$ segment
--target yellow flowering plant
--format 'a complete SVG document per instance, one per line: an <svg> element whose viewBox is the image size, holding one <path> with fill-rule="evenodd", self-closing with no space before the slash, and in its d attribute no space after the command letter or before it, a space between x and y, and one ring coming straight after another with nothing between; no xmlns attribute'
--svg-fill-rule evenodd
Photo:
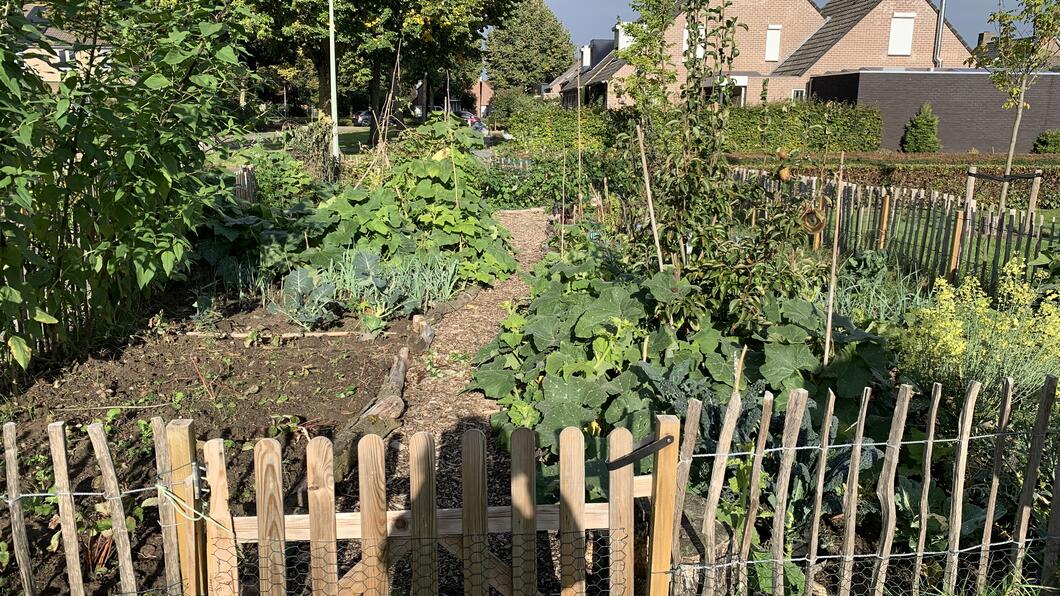
<svg viewBox="0 0 1060 596"><path fill-rule="evenodd" d="M976 278L967 278L958 288L940 278L936 283L932 304L912 311L906 332L900 337L899 369L925 387L937 381L952 391L961 391L972 379L982 382L987 390L979 398L984 412L996 412L1000 399L995 389L1006 376L1015 380L1014 409L1020 413L1022 401L1040 391L1046 374L1060 374L1060 291L1043 287L1039 278L1028 281L1027 268L1024 259L1015 258L1005 266L998 287L996 300L991 301Z"/></svg>

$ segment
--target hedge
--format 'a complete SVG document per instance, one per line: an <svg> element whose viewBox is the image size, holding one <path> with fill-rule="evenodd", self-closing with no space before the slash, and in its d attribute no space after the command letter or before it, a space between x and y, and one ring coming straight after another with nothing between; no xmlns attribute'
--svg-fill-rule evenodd
<svg viewBox="0 0 1060 596"><path fill-rule="evenodd" d="M518 110L507 117L507 132L513 136L516 150L528 153L531 157L552 156L559 152L576 149L578 136L578 110L564 108L557 101L545 100L533 100L529 102L519 102ZM609 117L600 107L586 107L581 110L581 132L584 150L588 152L601 150L609 144L609 137L613 136L609 123Z"/></svg>
<svg viewBox="0 0 1060 596"><path fill-rule="evenodd" d="M1005 169L1005 155L954 154L916 155L884 153L846 155L845 179L853 183L880 186L896 186L927 189L962 196L966 193L967 169L975 165L980 173L1002 175ZM1029 173L1041 168L1043 176L1038 205L1040 209L1060 209L1060 162L1053 156L1019 155L1014 163L1014 173ZM1001 183L981 179L976 182L976 201L981 206L995 205L1000 197ZM774 160L773 155L755 154L731 154L727 157L732 165L760 168ZM1018 181L1011 186L1008 205L1013 208L1026 208L1029 197L1030 181ZM820 162L816 160L813 165L806 165L801 173L805 175L819 175ZM838 166L838 159L830 155L826 169L833 172Z"/></svg>
<svg viewBox="0 0 1060 596"><path fill-rule="evenodd" d="M880 150L882 130L882 114L878 108L830 102L801 101L797 102L779 102L736 108L731 111L726 133L726 147L733 152L774 152L780 148L805 152L838 151L859 152Z"/></svg>

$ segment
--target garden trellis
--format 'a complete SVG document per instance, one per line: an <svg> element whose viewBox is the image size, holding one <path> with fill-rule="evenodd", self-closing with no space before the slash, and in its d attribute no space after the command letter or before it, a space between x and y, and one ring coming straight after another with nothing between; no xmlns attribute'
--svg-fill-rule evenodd
<svg viewBox="0 0 1060 596"><path fill-rule="evenodd" d="M61 421L48 426L56 489L44 495L19 493L18 449L14 422L4 425L8 507L20 580L27 594L35 594L34 553L29 550L22 508L24 499L55 496L70 594L85 594L76 514L91 501L104 502L111 518L118 573L115 593L222 594L381 594L403 590L418 594L457 590L472 594L620 594L811 593L846 594L925 593L929 567L940 571L931 582L951 592L979 593L1013 575L1032 585L1060 586L1060 433L1050 425L1056 402L1057 378L1046 379L1031 428L1011 428L1012 381L1003 382L999 420L975 420L979 383L966 388L956 437L936 437L934 429L943 391L936 383L930 395L931 412L926 421L907 418L914 389L903 385L898 391L887 441L875 442L864 433L872 391L863 391L853 441L828 444L836 399L829 394L822 418L821 443L801 439L808 422L808 395L801 389L788 394L781 431L770 434L774 399L766 393L753 450L739 452L732 441L744 398L734 393L712 451L696 453L699 402L691 401L683 436L676 416L656 416L654 437L637 448L628 429L616 429L604 440L610 463L605 502L586 502L586 436L581 428L565 428L560 435L560 475L556 498L538 500L536 433L521 428L512 435L510 473L502 505L491 503L487 440L479 430L461 435L461 507L439 508L435 480L436 458L454 455L436 447L433 435L421 432L410 439L410 509L388 509L386 447L381 438L370 434L358 444L358 512L337 512L331 441L319 436L306 445L306 513L286 512L282 446L274 439L262 439L254 445L254 515L237 515L231 506L224 439L207 440L200 452L192 421L152 419L158 476L142 486L121 490L101 423L86 428L102 480L103 492L72 492L66 457L66 427ZM924 451L924 474L952 463L951 503L946 510L931 510L926 477L917 515L921 523L931 516L945 517L944 532L935 533L923 522L914 548L896 546L895 483L900 464L913 446ZM987 519L993 518L1001 486L1019 493L1012 528L986 523L981 536L960 536L970 502L967 465L973 446L992 448L994 461L986 505ZM123 497L157 494L164 557L146 560L133 550L124 521ZM802 452L814 458L813 511L806 536L787 528L789 515L762 515L770 506L787 511L795 459ZM835 454L850 453L842 497L841 543L827 546L820 539L824 477ZM751 460L749 486L759 488L766 466L774 476L773 493L750 490L728 495L748 511L741 523L721 524L716 513L732 463ZM884 452L875 495L884 514L882 528L859 526L859 505L872 498L858 493L864 471L858 460L871 449ZM684 490L689 468L700 462L712 466L701 531L689 527ZM1000 462L1017 437L1028 443L1024 466L1007 474ZM773 529L759 556L750 556L750 532L767 520ZM638 477L627 463L645 454L653 458L652 474ZM699 545L699 558L682 556L681 531L683 527L689 543ZM953 447L952 457L933 461L933 449ZM145 560L161 568L144 574ZM447 563L456 573L440 573Z"/></svg>
<svg viewBox="0 0 1060 596"><path fill-rule="evenodd" d="M1019 257L1030 263L1044 252L1054 252L1060 248L1060 229L1054 216L1048 220L1037 212L1035 205L1041 178L1036 176L1032 181L1031 202L1027 211L1011 209L1002 212L994 207L980 207L975 198L976 167L969 172L966 194L962 197L906 187L883 187L846 183L842 184L838 245L845 254L874 250L888 251L903 265L927 278L944 277L954 282L975 277L990 294L996 292L1000 273L1009 260ZM823 210L826 222L824 236L815 242L831 247L837 191L835 182L804 176L795 182L794 196L807 201L827 197ZM741 169L733 172L737 178L759 184L772 191L779 191L782 183L765 171ZM1027 274L1032 276L1038 267L1029 267Z"/></svg>

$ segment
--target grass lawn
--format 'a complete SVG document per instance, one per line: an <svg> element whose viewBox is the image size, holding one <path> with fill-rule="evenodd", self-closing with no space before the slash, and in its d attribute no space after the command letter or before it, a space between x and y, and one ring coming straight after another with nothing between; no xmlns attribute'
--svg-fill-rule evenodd
<svg viewBox="0 0 1060 596"><path fill-rule="evenodd" d="M343 131L340 131L339 138L339 143L341 151L347 154L360 153L361 145L367 144L369 140L369 127L342 127Z"/></svg>
<svg viewBox="0 0 1060 596"><path fill-rule="evenodd" d="M1056 209L1047 209L1039 210L1038 212L1043 218L1044 216L1046 223L1051 222L1055 218L1060 218L1060 208Z"/></svg>

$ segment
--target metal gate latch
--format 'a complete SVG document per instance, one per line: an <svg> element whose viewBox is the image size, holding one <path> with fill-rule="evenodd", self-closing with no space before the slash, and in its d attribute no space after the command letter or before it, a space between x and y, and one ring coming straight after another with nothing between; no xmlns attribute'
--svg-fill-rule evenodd
<svg viewBox="0 0 1060 596"><path fill-rule="evenodd" d="M667 436L655 441L649 440L637 446L628 454L606 463L606 466L609 471L614 471L637 462L660 451L674 442L674 436Z"/></svg>

